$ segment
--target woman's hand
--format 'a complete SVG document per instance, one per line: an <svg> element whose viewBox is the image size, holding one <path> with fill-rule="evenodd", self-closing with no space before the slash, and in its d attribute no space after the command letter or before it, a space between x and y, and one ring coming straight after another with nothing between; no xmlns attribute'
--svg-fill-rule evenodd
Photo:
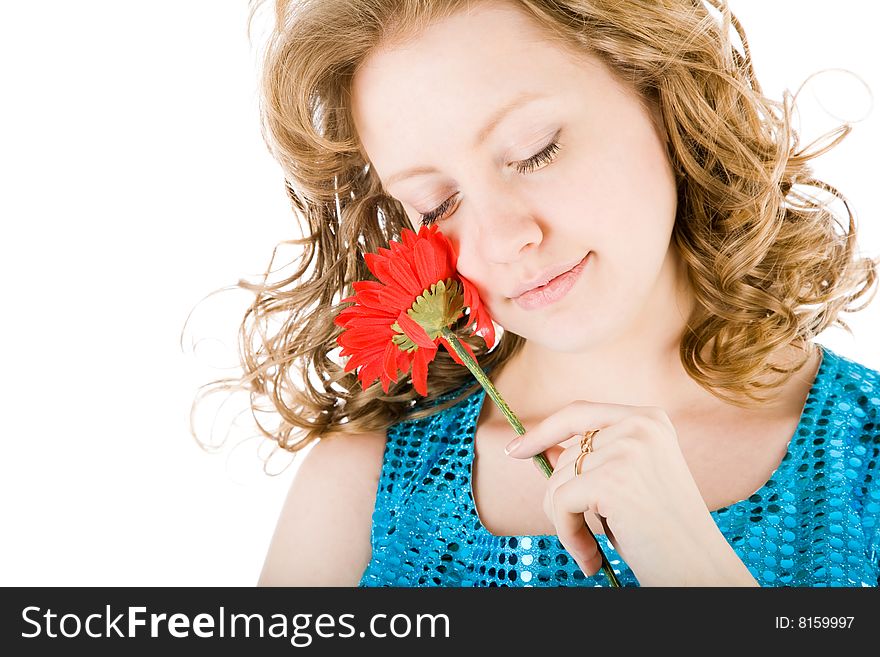
<svg viewBox="0 0 880 657"><path fill-rule="evenodd" d="M548 482L543 508L556 527L560 541L587 575L594 575L602 566L597 544L584 525L586 512L596 513L603 522L608 539L635 574L641 586L758 585L726 541L711 516L679 448L677 433L667 414L660 408L577 401L569 404L508 445L508 456L526 459L565 442ZM579 436L592 429L600 429L592 438L593 451L581 459L580 475L575 476L574 463L581 452Z"/></svg>

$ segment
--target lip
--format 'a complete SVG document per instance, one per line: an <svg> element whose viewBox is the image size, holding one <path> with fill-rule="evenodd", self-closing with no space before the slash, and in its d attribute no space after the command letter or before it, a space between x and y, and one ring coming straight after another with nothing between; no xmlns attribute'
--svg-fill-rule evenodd
<svg viewBox="0 0 880 657"><path fill-rule="evenodd" d="M532 310L550 305L562 299L574 286L586 266L590 252L580 260L570 265L561 272L551 277L542 285L534 286L512 299L522 308L528 310ZM556 267L557 273L560 268Z"/></svg>
<svg viewBox="0 0 880 657"><path fill-rule="evenodd" d="M555 278L571 270L585 260L589 253L578 260L568 262L546 268L530 280L517 287L508 298L515 299L535 289L543 286L547 284Z"/></svg>

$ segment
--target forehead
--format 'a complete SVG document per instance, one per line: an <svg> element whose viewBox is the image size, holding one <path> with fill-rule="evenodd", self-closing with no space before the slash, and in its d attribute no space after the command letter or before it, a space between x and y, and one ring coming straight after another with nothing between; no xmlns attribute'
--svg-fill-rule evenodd
<svg viewBox="0 0 880 657"><path fill-rule="evenodd" d="M352 107L354 123L366 154L383 178L398 164L437 160L437 150L462 137L459 148L471 140L488 115L520 94L529 93L553 96L571 86L571 68L585 65L574 61L572 53L550 39L543 30L521 11L503 4L488 4L475 7L433 24L405 43L376 50L357 71L352 84Z"/></svg>

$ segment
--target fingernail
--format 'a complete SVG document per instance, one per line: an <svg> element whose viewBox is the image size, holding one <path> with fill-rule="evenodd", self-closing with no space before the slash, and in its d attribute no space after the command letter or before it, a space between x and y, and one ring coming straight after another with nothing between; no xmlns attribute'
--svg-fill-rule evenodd
<svg viewBox="0 0 880 657"><path fill-rule="evenodd" d="M510 453L516 449L521 443L524 437L519 436L506 445L504 449L506 455L510 455Z"/></svg>

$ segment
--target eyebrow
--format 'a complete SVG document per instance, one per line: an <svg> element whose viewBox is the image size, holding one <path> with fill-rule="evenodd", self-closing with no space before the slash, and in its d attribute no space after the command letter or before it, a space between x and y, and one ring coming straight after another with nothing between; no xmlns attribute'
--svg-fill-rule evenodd
<svg viewBox="0 0 880 657"><path fill-rule="evenodd" d="M484 126L477 134L474 143L474 148L483 144L506 116L512 112L538 99L546 97L546 95L535 92L523 92L507 102L494 112ZM387 180L384 186L389 187L394 183L412 177L437 172L436 167L424 166L418 166L403 170L392 175Z"/></svg>

